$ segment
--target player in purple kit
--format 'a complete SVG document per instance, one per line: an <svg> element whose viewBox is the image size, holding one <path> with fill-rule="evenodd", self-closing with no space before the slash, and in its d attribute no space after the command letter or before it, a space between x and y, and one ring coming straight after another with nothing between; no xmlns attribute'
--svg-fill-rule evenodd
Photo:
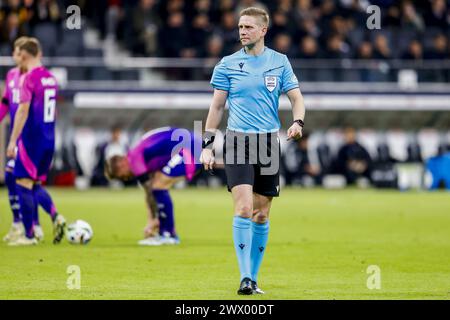
<svg viewBox="0 0 450 320"><path fill-rule="evenodd" d="M144 231L145 239L139 241L139 245L179 244L179 239L175 230L173 203L168 190L177 182L185 178L190 181L201 168L198 157L201 149L201 137L197 137L191 132L185 129L164 127L149 132L143 136L137 145L128 152L126 156L115 155L105 161L105 174L110 179L128 180L132 177L136 177L145 190L148 210L148 223ZM156 230L159 226L159 233L155 235Z"/></svg>
<svg viewBox="0 0 450 320"><path fill-rule="evenodd" d="M13 127L16 112L19 106L18 102L19 94L19 80L21 75L26 71L18 66L11 69L7 74L4 93L2 97L0 108L0 123L9 113L10 119L10 134ZM2 240L8 242L14 240L24 234L24 230L20 213L20 205L16 190L16 182L13 174L15 161L14 159L7 159L5 171L5 183L7 186L10 206L13 214L13 222L9 231ZM37 201L49 215L55 222L58 214L55 206L48 192L39 184L35 185ZM20 59L20 46L26 42L27 37L19 37L14 43L13 58L16 64L19 65ZM36 210L33 220L35 236L38 240L42 240L44 235L39 222L39 217Z"/></svg>
<svg viewBox="0 0 450 320"><path fill-rule="evenodd" d="M57 86L56 81L52 74L41 65L41 50L39 42L33 38L29 38L19 46L19 68L27 71L19 76L19 90L13 94L13 99L18 105L14 118L13 126L7 150L7 156L15 160L14 170L13 174L16 180L16 190L20 206L20 212L25 231L25 236L21 236L9 242L10 245L30 245L37 244L34 227L33 218L37 216L38 200L42 195L42 188L39 184L45 180L52 161L54 150L55 113ZM64 235L65 220L61 215L57 214L52 201L48 195L46 202L54 222L54 243L59 243Z"/></svg>

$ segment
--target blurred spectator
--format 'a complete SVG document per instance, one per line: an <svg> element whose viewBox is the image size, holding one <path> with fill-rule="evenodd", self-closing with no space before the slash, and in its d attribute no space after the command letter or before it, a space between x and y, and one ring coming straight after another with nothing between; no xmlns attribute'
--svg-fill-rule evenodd
<svg viewBox="0 0 450 320"><path fill-rule="evenodd" d="M313 8L311 0L297 0L296 3L294 10L294 19L297 21L301 21L307 19L316 19L318 15L318 11Z"/></svg>
<svg viewBox="0 0 450 320"><path fill-rule="evenodd" d="M332 59L340 59L349 57L350 52L350 48L348 44L343 41L342 37L336 34L331 36L326 40L326 48L324 52L324 56L327 58Z"/></svg>
<svg viewBox="0 0 450 320"><path fill-rule="evenodd" d="M234 16L237 16L234 10L235 10L235 5L234 0L219 0L213 2L213 7L212 12L213 20L216 24L220 23L224 14L227 13L232 12Z"/></svg>
<svg viewBox="0 0 450 320"><path fill-rule="evenodd" d="M392 53L390 48L388 42L387 38L383 35L382 34L378 34L375 39L374 45L373 54L374 59L386 60L392 58Z"/></svg>
<svg viewBox="0 0 450 320"><path fill-rule="evenodd" d="M285 13L286 15L290 15L293 9L292 2L291 0L280 0L276 1L276 9L280 11Z"/></svg>
<svg viewBox="0 0 450 320"><path fill-rule="evenodd" d="M355 56L356 59L361 59L365 60L369 59L373 59L373 49L372 44L368 41L363 41L359 46L357 52Z"/></svg>
<svg viewBox="0 0 450 320"><path fill-rule="evenodd" d="M368 41L362 41L357 50L357 52L355 56L355 59L364 60L371 60L374 58L373 55L373 49L372 44ZM361 81L365 82L374 81L375 73L376 72L372 70L367 68L362 68L364 69L359 70L360 78Z"/></svg>
<svg viewBox="0 0 450 320"><path fill-rule="evenodd" d="M343 16L353 21L359 27L364 27L366 23L367 17L365 8L369 5L368 1L362 0L340 0L341 11Z"/></svg>
<svg viewBox="0 0 450 320"><path fill-rule="evenodd" d="M446 37L442 34L437 34L433 39L433 43L432 47L427 50L423 55L424 59L431 60L440 60L447 59L450 57L448 49L448 42ZM438 69L434 69L426 70L422 71L423 79L424 81L435 82L448 82L448 75L446 71L440 68L436 68Z"/></svg>
<svg viewBox="0 0 450 320"><path fill-rule="evenodd" d="M62 13L57 0L36 0L31 7L32 10L30 22L30 25L33 26L37 24L48 22L58 24L62 21Z"/></svg>
<svg viewBox="0 0 450 320"><path fill-rule="evenodd" d="M168 0L164 3L168 4L166 6L167 13L170 15L171 13L178 12L182 12L186 11L185 5L186 5L184 0Z"/></svg>
<svg viewBox="0 0 450 320"><path fill-rule="evenodd" d="M422 17L421 16L416 10L412 2L408 1L404 1L402 5L402 13L401 24L403 28L412 29L416 30L417 31L423 31L425 28L424 22Z"/></svg>
<svg viewBox="0 0 450 320"><path fill-rule="evenodd" d="M195 55L199 57L203 56L204 50L204 45L206 41L212 33L212 27L209 20L209 16L205 13L201 13L193 17L192 26L190 32L190 41L189 45L195 50Z"/></svg>
<svg viewBox="0 0 450 320"><path fill-rule="evenodd" d="M224 55L229 55L236 51L238 46L240 47L238 29L238 23L235 15L233 11L227 11L223 13L221 20L221 24L219 30L214 31L220 35L223 40L224 44Z"/></svg>
<svg viewBox="0 0 450 320"><path fill-rule="evenodd" d="M183 13L178 11L170 14L167 22L167 26L164 27L159 34L160 44L162 48L162 52L163 56L168 57L180 57L182 53L182 50L186 48L188 39L188 33L185 26L184 15Z"/></svg>
<svg viewBox="0 0 450 320"><path fill-rule="evenodd" d="M133 53L140 55L146 55L153 56L157 53L158 32L161 22L155 8L156 2L155 0L140 0L139 5L135 7L132 13L133 37L134 35L132 46Z"/></svg>
<svg viewBox="0 0 450 320"><path fill-rule="evenodd" d="M295 48L292 45L292 41L290 36L286 33L280 33L275 37L272 48L276 51L277 51L286 55L290 57L294 57L296 54Z"/></svg>
<svg viewBox="0 0 450 320"><path fill-rule="evenodd" d="M10 12L7 16L5 20L0 26L0 43L13 43L18 37L27 35L27 33L24 25L20 24L19 15L15 12Z"/></svg>
<svg viewBox="0 0 450 320"><path fill-rule="evenodd" d="M108 7L106 13L106 28L107 38L113 41L120 32L120 23L124 17L124 13L121 4L121 0L108 0Z"/></svg>
<svg viewBox="0 0 450 320"><path fill-rule="evenodd" d="M211 8L211 1L209 0L196 0L194 4L194 15L204 14L208 16L208 19L211 18L211 13L212 9Z"/></svg>
<svg viewBox="0 0 450 320"><path fill-rule="evenodd" d="M286 148L286 151L283 157L283 165L285 173L286 184L301 183L303 182L305 177L309 177L313 179L316 184L321 184L321 174L320 169L318 166L311 164L308 153L308 146L309 134L305 132L300 140L289 143Z"/></svg>
<svg viewBox="0 0 450 320"><path fill-rule="evenodd" d="M447 49L447 39L443 34L439 34L434 37L433 42L433 47L426 51L424 55L424 59L445 59L449 57Z"/></svg>
<svg viewBox="0 0 450 320"><path fill-rule="evenodd" d="M268 29L266 38L267 38L268 43L273 44L274 41L276 36L281 33L289 34L289 21L288 17L284 12L280 11L276 11L273 15L270 28Z"/></svg>
<svg viewBox="0 0 450 320"><path fill-rule="evenodd" d="M384 17L382 21L382 25L385 26L395 27L399 27L401 23L401 12L399 7L395 4L394 4L387 9L387 13Z"/></svg>
<svg viewBox="0 0 450 320"><path fill-rule="evenodd" d="M209 81L211 76L211 70L224 55L224 43L221 37L217 35L212 35L207 41L206 46L204 50L203 56L207 57L207 59L204 63L204 68L200 70L201 74L195 78L199 80Z"/></svg>
<svg viewBox="0 0 450 320"><path fill-rule="evenodd" d="M323 30L327 30L329 29L330 21L336 14L336 9L335 2L332 0L323 0L325 1L321 1L320 8L320 16L318 20L320 24L320 29Z"/></svg>
<svg viewBox="0 0 450 320"><path fill-rule="evenodd" d="M321 31L317 25L314 19L310 18L307 18L303 20L299 20L298 25L297 31L295 32L294 33L294 41L298 43L299 42L300 42L303 37L308 36L306 35L312 36L317 39L321 35Z"/></svg>
<svg viewBox="0 0 450 320"><path fill-rule="evenodd" d="M205 56L209 58L216 58L218 59L224 56L223 51L224 45L223 41L221 37L216 35L213 35L208 39L206 47L206 52Z"/></svg>
<svg viewBox="0 0 450 320"><path fill-rule="evenodd" d="M91 180L91 185L96 186L101 186L108 185L108 181L104 174L104 164L106 160L115 155L122 155L126 154L127 150L127 146L122 137L122 129L118 126L116 126L111 129L111 135L108 141L97 146L96 150L97 162L94 169Z"/></svg>
<svg viewBox="0 0 450 320"><path fill-rule="evenodd" d="M302 39L302 40L299 47L299 51L298 58L303 59L316 59L320 58L320 54L318 50L318 46L317 42L315 38L311 36L307 36Z"/></svg>
<svg viewBox="0 0 450 320"><path fill-rule="evenodd" d="M329 30L331 34L336 34L342 37L342 38L346 38L348 33L347 24L346 20L341 16L335 16L330 19L329 27L327 29Z"/></svg>
<svg viewBox="0 0 450 320"><path fill-rule="evenodd" d="M428 27L437 27L443 30L447 31L449 27L448 18L447 6L444 0L431 0L431 7L428 12L425 16L425 22Z"/></svg>
<svg viewBox="0 0 450 320"><path fill-rule="evenodd" d="M412 40L414 41L411 41L406 52L402 55L402 59L413 60L421 60L423 57L423 48L421 43L417 40Z"/></svg>
<svg viewBox="0 0 450 320"><path fill-rule="evenodd" d="M349 127L345 129L344 134L345 143L339 150L335 164L335 171L345 176L348 184L352 184L356 182L357 178L362 177L370 178L372 160L366 149L356 141L356 132L354 128Z"/></svg>

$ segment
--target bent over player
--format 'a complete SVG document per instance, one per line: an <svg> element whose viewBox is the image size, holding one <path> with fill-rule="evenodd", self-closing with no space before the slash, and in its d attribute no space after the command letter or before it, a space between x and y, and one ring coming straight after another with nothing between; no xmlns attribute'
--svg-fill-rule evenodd
<svg viewBox="0 0 450 320"><path fill-rule="evenodd" d="M173 205L169 190L174 184L184 178L191 180L197 172L201 169L201 165L195 155L200 153L201 143L201 137L197 137L191 132L185 129L164 127L150 131L142 137L138 144L128 152L126 156L116 155L106 160L105 169L105 175L110 179L128 180L132 177L136 177L145 190L146 200L148 211L148 223L144 231L145 238L137 243L141 245L149 245L178 244L179 240L175 230L174 213ZM159 234L155 233L159 225Z"/></svg>
<svg viewBox="0 0 450 320"><path fill-rule="evenodd" d="M279 175L280 155L278 133L280 126L278 114L279 97L281 93L286 93L291 103L293 111L293 123L287 132L288 138L297 139L301 138L305 110L297 79L286 56L264 46L264 40L269 24L269 16L264 10L251 7L241 11L238 27L242 49L232 55L224 57L216 66L212 76L211 83L214 88L214 93L206 123L201 160L206 169L212 169L215 162L212 147L215 132L220 123L226 101L230 107L224 148L225 166L228 188L231 193L234 205L233 232L234 245L240 271L240 284L238 294L264 293L257 287L257 279L268 239L269 227L269 215L273 197L279 196Z"/></svg>
<svg viewBox="0 0 450 320"><path fill-rule="evenodd" d="M17 99L19 106L14 116L14 122L7 150L7 157L15 160L13 173L16 183L16 190L20 207L20 213L25 231L25 235L10 241L8 245L32 245L37 243L34 227L33 218L37 216L38 205L37 200L41 191L40 182L45 181L52 161L55 143L55 115L57 87L56 79L41 63L42 51L38 39L28 38L19 47L20 54L19 63L20 70L27 71L20 76L18 91L13 94L13 101ZM59 243L64 235L65 220L61 215L57 215L52 209L53 213L54 227L54 243Z"/></svg>
<svg viewBox="0 0 450 320"><path fill-rule="evenodd" d="M10 120L10 135L12 131L16 112L19 107L19 96L20 92L19 83L20 76L27 71L19 66L20 60L20 46L27 41L28 37L20 37L14 42L13 59L17 66L8 71L5 83L6 84L0 107L0 123L8 113ZM5 183L8 189L8 194L10 206L13 216L13 221L10 229L3 239L5 242L14 241L25 233L20 212L20 206L16 188L16 180L13 173L15 164L15 159L9 158L6 163L5 174ZM58 217L58 213L50 195L40 183L36 183L34 187L37 202L48 213L52 220L54 225L54 231L59 230L58 224L62 222L62 216ZM38 211L36 210L33 217L33 223L35 236L38 240L42 240L44 235L41 227L39 221ZM55 232L54 236L60 238L59 232Z"/></svg>

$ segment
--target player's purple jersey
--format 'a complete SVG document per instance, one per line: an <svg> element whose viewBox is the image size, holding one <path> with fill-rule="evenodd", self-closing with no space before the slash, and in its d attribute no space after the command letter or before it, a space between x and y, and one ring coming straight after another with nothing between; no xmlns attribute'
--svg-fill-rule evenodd
<svg viewBox="0 0 450 320"><path fill-rule="evenodd" d="M197 159L201 150L201 139L188 130L176 128L165 127L150 131L142 137L138 144L128 152L127 156L132 174L140 179L146 177L150 173L159 171L169 164L172 158L181 156L185 167L185 174L188 180L192 179L195 173L198 168L196 164L199 164L199 159Z"/></svg>
<svg viewBox="0 0 450 320"><path fill-rule="evenodd" d="M30 103L29 115L22 132L22 139L25 145L53 145L55 137L56 98L57 94L57 82L53 75L44 67L40 66L26 73L21 76L20 97L20 103Z"/></svg>
<svg viewBox="0 0 450 320"><path fill-rule="evenodd" d="M9 112L10 117L10 131L12 131L14 120L15 114L19 106L20 82L19 84L21 74L20 69L16 67L8 71L6 78L5 85L4 93L2 98L2 102L0 112L0 122L5 116Z"/></svg>

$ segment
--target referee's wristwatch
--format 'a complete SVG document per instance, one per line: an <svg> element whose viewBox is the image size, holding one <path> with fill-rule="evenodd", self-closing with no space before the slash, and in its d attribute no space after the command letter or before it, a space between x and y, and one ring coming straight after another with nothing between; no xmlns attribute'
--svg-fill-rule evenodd
<svg viewBox="0 0 450 320"><path fill-rule="evenodd" d="M206 130L203 136L202 145L202 149L204 149L209 148L207 149L212 149L215 138L215 137L214 133L207 131Z"/></svg>
<svg viewBox="0 0 450 320"><path fill-rule="evenodd" d="M296 123L301 127L303 128L304 126L305 125L303 120L299 119L295 120L294 119L294 123Z"/></svg>

